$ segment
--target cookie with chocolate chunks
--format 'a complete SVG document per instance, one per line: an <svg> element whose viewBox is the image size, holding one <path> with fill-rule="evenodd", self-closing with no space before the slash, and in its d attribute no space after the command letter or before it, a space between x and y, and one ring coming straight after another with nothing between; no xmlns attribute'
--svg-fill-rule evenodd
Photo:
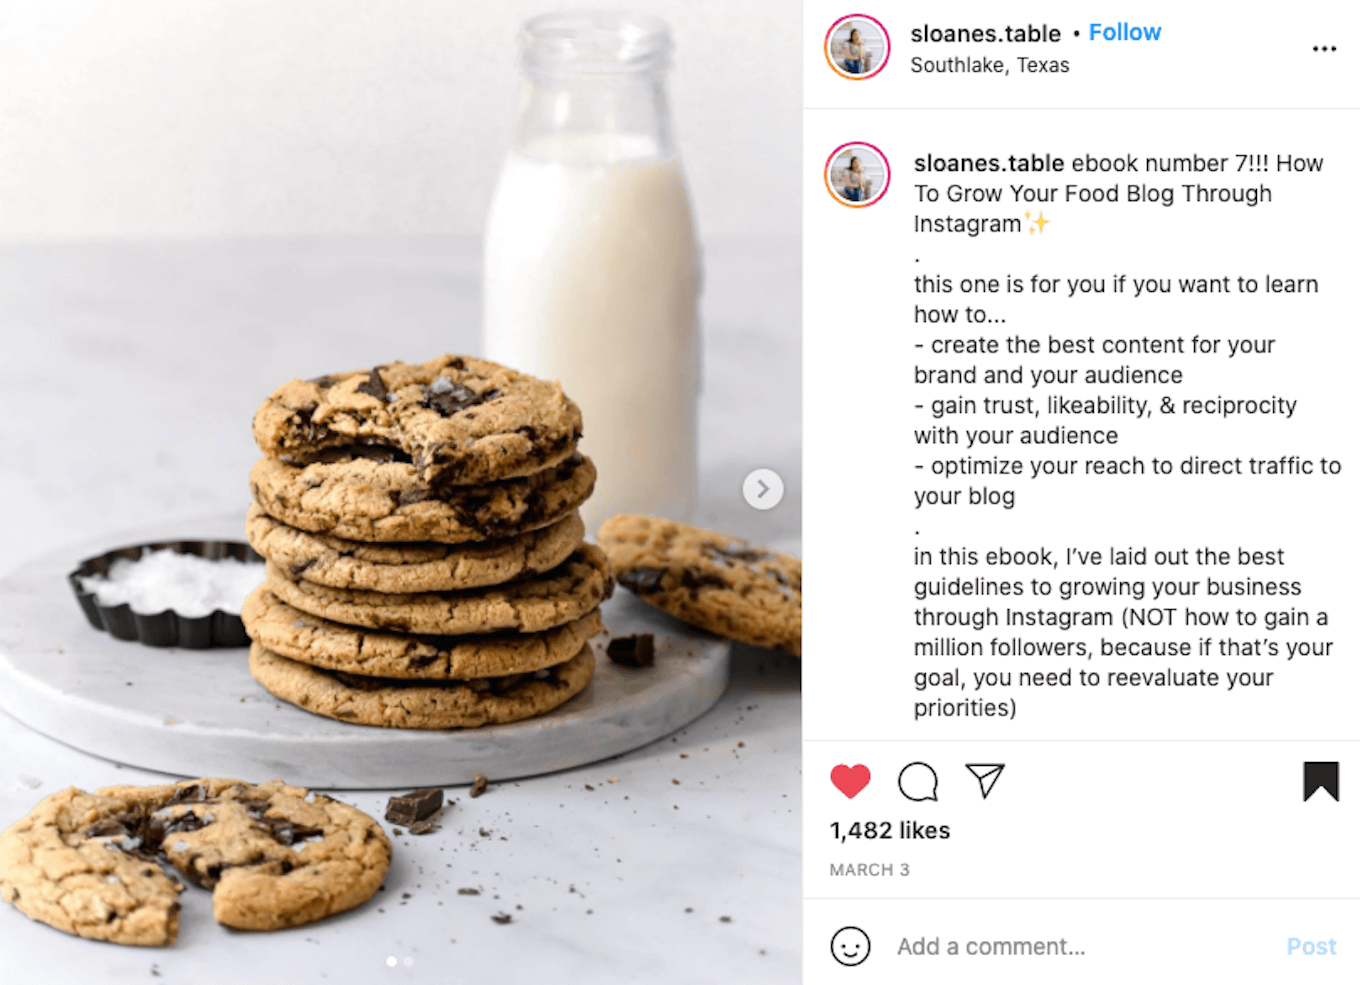
<svg viewBox="0 0 1360 985"><path fill-rule="evenodd" d="M533 474L567 459L573 453L582 431L581 412L556 383L544 381L491 362L466 356L444 355L420 364L394 362L363 370L328 375L311 381L294 380L276 389L256 412L253 429L256 442L266 455L300 466L322 459L328 451L357 445L390 450L406 457L421 481L432 484L475 485Z"/></svg>
<svg viewBox="0 0 1360 985"><path fill-rule="evenodd" d="M592 494L597 473L590 459L576 453L554 466L529 476L476 487L433 487L420 480L413 465L387 453L357 447L330 451L327 460L300 467L267 457L257 462L250 473L250 487L255 501L269 516L299 530L364 542L404 543L424 541L449 544L503 540L548 527L567 518Z"/></svg>
<svg viewBox="0 0 1360 985"><path fill-rule="evenodd" d="M549 572L502 585L466 591L393 594L331 588L291 579L273 563L265 563L266 586L277 598L308 614L349 626L406 633L448 636L505 632L536 633L569 623L594 610L612 594L613 583L603 551L585 543L561 565Z"/></svg>
<svg viewBox="0 0 1360 985"><path fill-rule="evenodd" d="M77 936L131 945L162 946L173 944L178 932L182 884L163 872L161 862L168 862L187 882L213 891L213 914L219 923L242 930L270 930L301 925L359 906L378 890L391 864L391 844L375 820L351 806L278 780L256 785L230 779L210 778L166 785L109 787L90 794L72 787L51 795L0 836L0 896L33 919Z"/></svg>
<svg viewBox="0 0 1360 985"><path fill-rule="evenodd" d="M281 657L255 643L250 650L250 669L257 682L276 697L318 715L354 724L411 729L471 728L489 724L502 724L532 718L554 710L585 689L594 674L595 658L589 643L568 661L532 673L458 681L434 682L366 677L319 669Z"/></svg>
<svg viewBox="0 0 1360 985"><path fill-rule="evenodd" d="M725 637L801 656L801 560L721 533L649 517L621 515L608 520L600 529L596 541L607 554L618 582L647 603L687 623Z"/></svg>
<svg viewBox="0 0 1360 985"><path fill-rule="evenodd" d="M242 620L251 639L278 654L316 667L361 675L434 681L495 676L536 671L568 660L603 627L598 608L562 625L537 633L505 633L464 636L415 635L347 626L303 612L280 600L265 584L248 596L242 608Z"/></svg>
<svg viewBox="0 0 1360 985"><path fill-rule="evenodd" d="M383 544L350 540L304 531L275 520L256 504L248 510L246 528L248 539L257 552L292 577L330 587L396 593L455 590L505 583L521 577L546 572L563 562L584 540L584 524L576 511L546 527L502 540L454 545L429 542Z"/></svg>

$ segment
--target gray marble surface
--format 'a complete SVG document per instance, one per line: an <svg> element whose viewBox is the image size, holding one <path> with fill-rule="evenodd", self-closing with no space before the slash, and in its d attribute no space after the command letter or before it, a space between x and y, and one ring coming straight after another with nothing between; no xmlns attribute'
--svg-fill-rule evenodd
<svg viewBox="0 0 1360 985"><path fill-rule="evenodd" d="M499 785L473 801L461 787L441 832L397 839L393 871L375 903L322 924L266 935L234 933L212 923L208 893L189 888L180 941L167 951L122 948L66 937L0 905L0 946L7 980L76 981L331 981L791 982L800 975L800 662L740 646L734 649L731 687L713 710L680 732L625 756L568 772ZM53 246L0 249L0 341L8 393L0 423L0 574L35 556L127 527L246 508L246 473L256 456L248 424L256 406L280 380L385 360L476 349L479 312L479 259L475 240L403 240ZM798 551L801 526L799 246L793 241L746 240L708 244L704 302L705 388L701 405L701 523ZM162 779L64 746L0 716L0 826L55 790ZM773 467L786 479L786 499L774 511L754 512L740 498L741 479L755 467ZM354 792L346 799L378 815L387 794ZM489 918L502 911L514 918L502 927Z"/></svg>

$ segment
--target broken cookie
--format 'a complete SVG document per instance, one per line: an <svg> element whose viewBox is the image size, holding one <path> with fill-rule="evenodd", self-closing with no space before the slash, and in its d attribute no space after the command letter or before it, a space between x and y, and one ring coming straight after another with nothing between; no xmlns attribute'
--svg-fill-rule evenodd
<svg viewBox="0 0 1360 985"><path fill-rule="evenodd" d="M175 942L179 926L179 892L185 887L162 872L159 862L165 860L187 881L213 891L214 916L219 923L242 930L269 930L301 925L359 906L375 893L389 870L392 846L375 821L353 807L277 780L257 785L229 779L214 778L150 787L112 787L90 793L72 787L51 795L0 836L0 896L33 919L73 935L131 945L164 946Z"/></svg>

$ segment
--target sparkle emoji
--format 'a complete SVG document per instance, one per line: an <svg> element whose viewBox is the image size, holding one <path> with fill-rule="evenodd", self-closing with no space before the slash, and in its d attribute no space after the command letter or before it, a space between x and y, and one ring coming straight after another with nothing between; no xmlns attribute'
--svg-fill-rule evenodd
<svg viewBox="0 0 1360 985"><path fill-rule="evenodd" d="M1044 227L1052 221L1044 218L1041 210L1037 218L1033 218L1028 210L1024 215L1026 219L1032 222L1029 229L1030 234L1033 235L1037 230L1041 235L1044 231Z"/></svg>

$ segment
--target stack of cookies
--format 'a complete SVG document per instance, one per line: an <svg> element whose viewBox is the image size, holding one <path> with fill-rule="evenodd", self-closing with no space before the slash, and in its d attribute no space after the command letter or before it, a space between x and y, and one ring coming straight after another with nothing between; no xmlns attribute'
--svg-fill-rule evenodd
<svg viewBox="0 0 1360 985"><path fill-rule="evenodd" d="M584 527L577 510L594 489L595 467L575 449L581 434L581 413L558 386L473 357L444 356L419 365L399 363L284 384L255 413L254 435L265 455L252 470L248 538L266 562L267 581L248 598L241 615L253 643L249 662L255 679L275 696L317 714L353 723L404 728L440 729L517 721L550 712L587 687L595 668L589 639L602 629L598 607L614 587L604 553L583 541Z"/></svg>

